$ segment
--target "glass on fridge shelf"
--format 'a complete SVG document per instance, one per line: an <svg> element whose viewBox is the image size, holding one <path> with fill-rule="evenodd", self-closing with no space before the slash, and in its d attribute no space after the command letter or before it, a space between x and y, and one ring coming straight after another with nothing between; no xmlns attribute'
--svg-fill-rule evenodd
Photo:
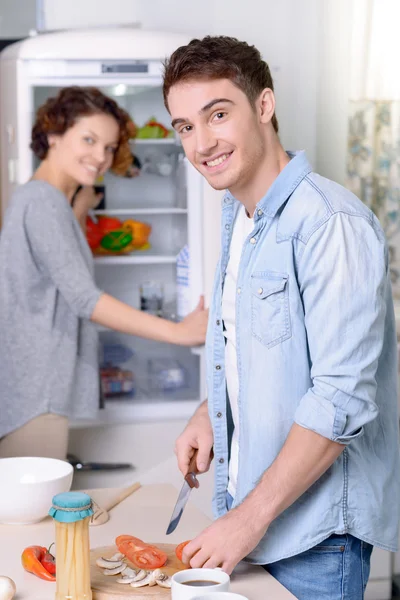
<svg viewBox="0 0 400 600"><path fill-rule="evenodd" d="M158 281L148 281L142 283L140 286L140 310L159 317L163 316L163 307L164 297L163 284Z"/></svg>
<svg viewBox="0 0 400 600"><path fill-rule="evenodd" d="M188 387L188 375L187 371L177 359L167 358L152 358L148 360L148 387L149 391L168 393L174 392Z"/></svg>
<svg viewBox="0 0 400 600"><path fill-rule="evenodd" d="M147 173L164 177L169 177L173 173L175 165L175 159L174 155L158 151L160 150L158 149L148 151L144 154L143 163L141 171L142 174Z"/></svg>
<svg viewBox="0 0 400 600"><path fill-rule="evenodd" d="M122 396L133 397L135 393L135 378L133 372L129 369L123 368L122 364L130 361L134 357L134 353L131 348L123 344L113 343L102 343L102 357L100 371L101 387L104 397L109 399L118 396Z"/></svg>

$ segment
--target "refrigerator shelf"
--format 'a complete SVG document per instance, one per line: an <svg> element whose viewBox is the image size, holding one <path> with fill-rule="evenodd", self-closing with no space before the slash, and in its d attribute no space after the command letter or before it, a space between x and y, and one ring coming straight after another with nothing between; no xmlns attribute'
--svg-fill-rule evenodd
<svg viewBox="0 0 400 600"><path fill-rule="evenodd" d="M177 255L154 254L146 253L141 253L139 251L133 254L112 256L98 256L94 257L94 265L132 265L161 264L175 264L177 259Z"/></svg>
<svg viewBox="0 0 400 600"><path fill-rule="evenodd" d="M70 423L71 428L77 428L96 427L115 424L126 424L138 422L164 421L171 420L178 420L182 419L187 420L192 416L200 403L200 400L188 399L174 400L173 398L164 400L156 399L153 400L149 399L138 401L133 400L130 402L125 400L117 401L119 400L106 401L105 408L99 411L98 418L93 420L75 420Z"/></svg>
<svg viewBox="0 0 400 600"><path fill-rule="evenodd" d="M158 207L154 207L152 208L142 208L114 209L96 210L93 212L97 215L107 215L111 216L126 215L151 215L174 214L187 214L188 212L186 208L165 207L166 208Z"/></svg>
<svg viewBox="0 0 400 600"><path fill-rule="evenodd" d="M177 138L173 137L173 138L135 138L129 140L129 142L132 146L141 145L165 145L180 146L180 142Z"/></svg>

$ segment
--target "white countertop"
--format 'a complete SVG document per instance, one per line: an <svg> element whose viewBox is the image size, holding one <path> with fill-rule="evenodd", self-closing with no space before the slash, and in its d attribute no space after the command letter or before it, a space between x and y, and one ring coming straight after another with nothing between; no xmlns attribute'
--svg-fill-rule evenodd
<svg viewBox="0 0 400 600"><path fill-rule="evenodd" d="M176 531L169 536L165 536L165 530L177 498L177 490L172 486L165 483L144 486L111 511L109 521L103 525L90 528L90 536L91 548L113 544L116 536L122 534L132 534L149 542L160 543L177 543L195 536L212 522L202 512L189 502ZM0 525L0 574L11 577L16 582L17 592L16 600L54 600L56 584L44 581L24 571L19 558L24 548L31 545L49 546L54 540L54 523L50 517L35 525L25 526L14 526ZM231 590L246 596L251 600L295 600L295 597L262 568L241 563L232 577ZM98 504L119 494L117 489L101 489L88 492Z"/></svg>

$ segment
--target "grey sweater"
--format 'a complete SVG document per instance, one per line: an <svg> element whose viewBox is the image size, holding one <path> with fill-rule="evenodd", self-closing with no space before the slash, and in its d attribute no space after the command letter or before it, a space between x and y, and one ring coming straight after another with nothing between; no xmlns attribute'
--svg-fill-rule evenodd
<svg viewBox="0 0 400 600"><path fill-rule="evenodd" d="M45 413L53 413L73 418L94 418L99 402L98 338L95 326L89 319L101 294L94 282L92 256L84 235L65 196L47 182L35 180L21 186L12 197L0 235L0 438L25 424L33 418Z"/></svg>

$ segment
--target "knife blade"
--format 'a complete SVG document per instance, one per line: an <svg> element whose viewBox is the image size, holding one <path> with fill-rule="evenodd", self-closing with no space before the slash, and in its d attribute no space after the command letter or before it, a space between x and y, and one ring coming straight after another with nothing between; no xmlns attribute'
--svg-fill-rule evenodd
<svg viewBox="0 0 400 600"><path fill-rule="evenodd" d="M188 471L184 479L184 482L180 492L169 523L166 533L167 536L172 533L176 528L179 522L190 495L191 489L199 487L199 482L196 476L197 472L196 461L198 450L196 449L190 461Z"/></svg>

